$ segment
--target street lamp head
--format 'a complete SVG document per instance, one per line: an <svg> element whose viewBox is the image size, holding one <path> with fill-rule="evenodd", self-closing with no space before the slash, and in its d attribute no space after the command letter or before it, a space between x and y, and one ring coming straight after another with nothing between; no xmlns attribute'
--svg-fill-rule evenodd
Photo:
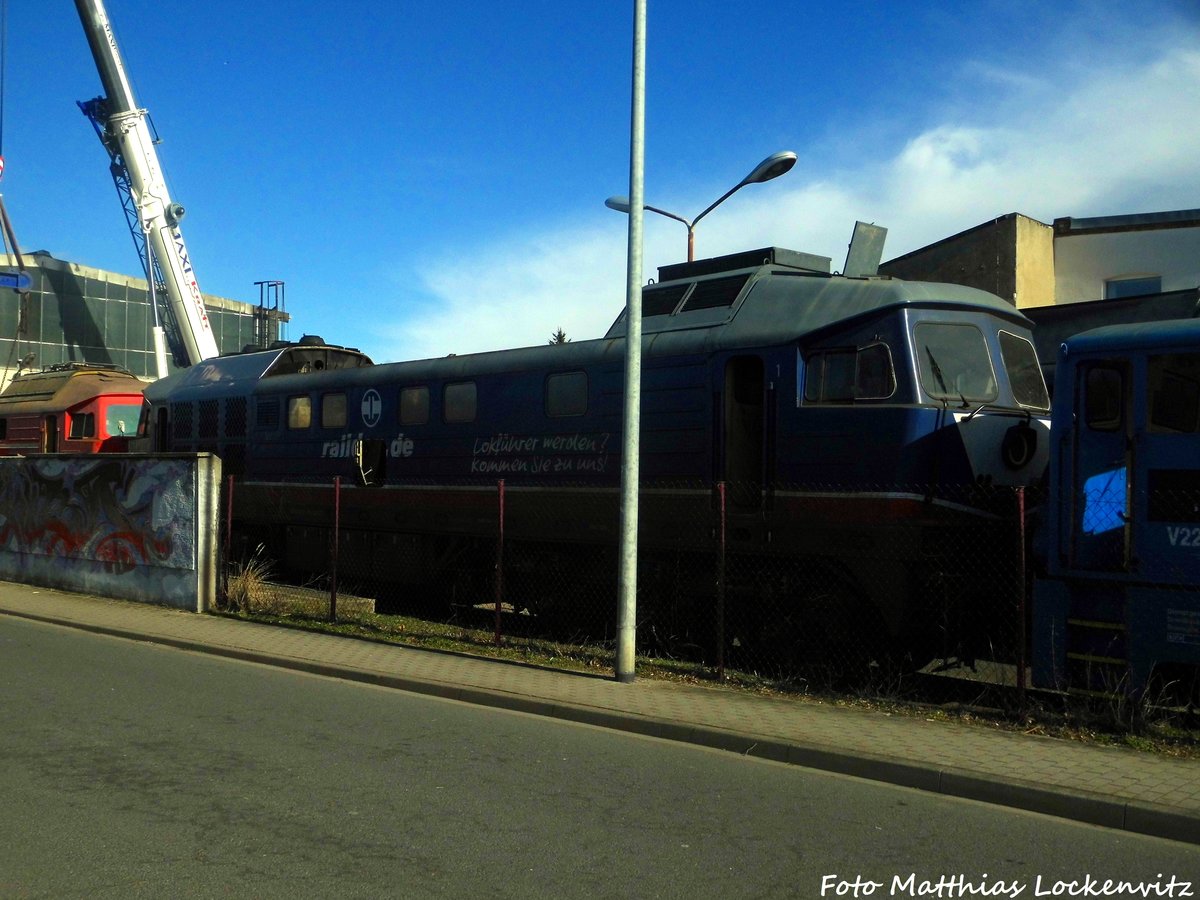
<svg viewBox="0 0 1200 900"><path fill-rule="evenodd" d="M605 206L618 212L629 213L631 210L631 206L627 198L623 196L612 196L605 200Z"/></svg>
<svg viewBox="0 0 1200 900"><path fill-rule="evenodd" d="M743 184L763 183L785 174L793 167L797 160L797 155L791 151L783 151L773 154L765 159L743 180Z"/></svg>

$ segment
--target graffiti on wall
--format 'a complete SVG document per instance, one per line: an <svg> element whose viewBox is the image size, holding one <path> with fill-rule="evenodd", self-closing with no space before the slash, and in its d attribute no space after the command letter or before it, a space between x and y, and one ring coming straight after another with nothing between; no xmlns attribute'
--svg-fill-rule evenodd
<svg viewBox="0 0 1200 900"><path fill-rule="evenodd" d="M196 566L195 469L194 460L104 457L91 456L0 460L0 577L136 599L147 596L176 605L169 596L175 589L174 581L193 585Z"/></svg>

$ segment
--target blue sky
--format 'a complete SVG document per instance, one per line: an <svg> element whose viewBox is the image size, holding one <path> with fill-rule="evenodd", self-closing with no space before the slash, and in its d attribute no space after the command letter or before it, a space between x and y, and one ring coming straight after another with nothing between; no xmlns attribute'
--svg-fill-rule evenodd
<svg viewBox="0 0 1200 900"><path fill-rule="evenodd" d="M602 206L606 196L627 193L632 2L470 2L291 2L105 0L138 97L164 139L159 151L174 198L189 210L182 227L203 291L255 303L258 280L284 279L291 338L313 332L386 361L543 343L560 326L575 340L601 335L624 304L626 218ZM712 0L648 0L646 202L692 217L775 150L794 149L800 161L786 177L741 191L697 226L698 258L773 244L825 255L839 268L856 218L887 226L887 259L1014 210L1041 219L1200 207L1200 6L1193 0L829 4ZM3 142L6 166L1 188L22 248L121 273L140 271L99 143L75 103L102 90L73 5L67 0L9 2ZM647 214L644 275L686 256L683 225Z"/></svg>

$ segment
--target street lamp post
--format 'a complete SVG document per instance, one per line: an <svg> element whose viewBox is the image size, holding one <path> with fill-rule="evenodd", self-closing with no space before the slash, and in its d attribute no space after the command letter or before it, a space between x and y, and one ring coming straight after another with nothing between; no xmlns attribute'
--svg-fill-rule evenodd
<svg viewBox="0 0 1200 900"><path fill-rule="evenodd" d="M634 0L634 12L629 193L637 207L628 217L625 365L621 486L620 559L618 575L618 618L615 678L621 684L635 681L636 617L640 434L641 376L641 326L642 220L641 207L644 203L644 133L646 34L646 0Z"/></svg>
<svg viewBox="0 0 1200 900"><path fill-rule="evenodd" d="M761 183L774 179L788 172L794 165L797 159L796 153L789 151L780 151L766 158L743 179L690 221L683 216L646 204L641 208L683 223L687 229L688 241L688 262L694 261L694 233L696 224L703 218L737 191L750 184ZM615 196L607 199L604 204L609 208L620 212L629 213L632 207L627 197Z"/></svg>

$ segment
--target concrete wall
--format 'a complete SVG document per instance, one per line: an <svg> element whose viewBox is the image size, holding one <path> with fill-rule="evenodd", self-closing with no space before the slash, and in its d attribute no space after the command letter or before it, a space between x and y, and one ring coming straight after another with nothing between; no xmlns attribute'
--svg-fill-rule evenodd
<svg viewBox="0 0 1200 900"><path fill-rule="evenodd" d="M1061 304L1100 299L1105 296L1105 280L1132 277L1161 275L1163 293L1189 289L1200 285L1200 228L1180 228L1114 231L1091 234L1071 234L1059 236L1055 241L1055 263L1056 303Z"/></svg>
<svg viewBox="0 0 1200 900"><path fill-rule="evenodd" d="M44 456L0 459L0 579L204 612L215 602L220 462L215 456L200 454L159 456L127 455L77 456Z"/></svg>

